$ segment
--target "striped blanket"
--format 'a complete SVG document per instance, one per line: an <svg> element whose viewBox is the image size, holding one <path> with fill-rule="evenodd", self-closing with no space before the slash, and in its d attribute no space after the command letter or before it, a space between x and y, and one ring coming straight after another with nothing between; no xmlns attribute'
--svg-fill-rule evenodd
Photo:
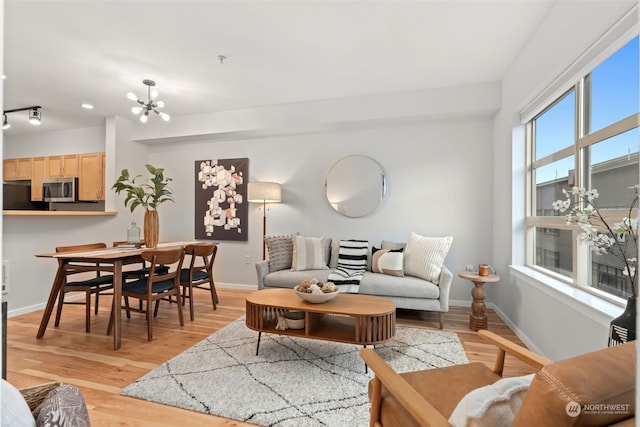
<svg viewBox="0 0 640 427"><path fill-rule="evenodd" d="M328 281L334 282L337 285L359 285L360 280L362 279L367 266L368 241L364 240L341 240L339 250L337 267L329 274Z"/></svg>

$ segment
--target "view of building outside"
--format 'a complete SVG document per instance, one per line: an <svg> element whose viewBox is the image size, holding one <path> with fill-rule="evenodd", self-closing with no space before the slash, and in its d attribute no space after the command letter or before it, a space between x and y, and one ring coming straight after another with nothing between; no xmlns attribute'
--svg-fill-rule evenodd
<svg viewBox="0 0 640 427"><path fill-rule="evenodd" d="M637 36L575 83L573 87L529 122L531 149L529 160L531 179L531 211L528 215L528 224L535 231L527 236L534 265L572 279L578 277L588 277L588 283L573 283L578 286L588 286L622 298L630 296L623 261L612 254L598 255L591 251L581 252L579 257L574 256L578 249L575 228L566 227L564 214L553 209L553 201L567 199L563 192L579 185L591 189L598 189L599 197L594 201L599 209L617 210L616 215L621 217L611 221L611 225L626 216L637 218L637 207L630 215L628 211L636 195L634 188L639 182L640 168L638 157L640 134L638 127L638 114L640 98L640 80L639 37ZM627 258L638 256L636 244L619 240L624 245L628 244ZM588 261L584 256L588 252Z"/></svg>
<svg viewBox="0 0 640 427"><path fill-rule="evenodd" d="M592 188L599 190L599 196L595 203L601 208L628 209L635 195L634 190L630 188L637 184L639 163L637 151L631 155L621 157L593 165L591 172ZM571 231L552 228L536 227L535 239L536 243L536 264L543 267L566 276L571 276L573 269L573 236ZM591 277L589 282L590 286L623 298L629 296L629 291L624 273L624 263L612 254L600 255L591 252L592 262ZM574 184L569 178L573 176L574 171L570 169L564 178L536 184L537 216L564 216L564 214L554 210L551 205L554 201L566 198L562 189L569 191ZM630 243L628 255L637 258L637 247Z"/></svg>

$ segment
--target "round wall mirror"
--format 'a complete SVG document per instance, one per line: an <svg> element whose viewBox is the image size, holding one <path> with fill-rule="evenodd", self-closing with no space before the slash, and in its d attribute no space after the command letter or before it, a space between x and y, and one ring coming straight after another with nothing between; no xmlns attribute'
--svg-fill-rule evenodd
<svg viewBox="0 0 640 427"><path fill-rule="evenodd" d="M336 161L329 170L325 179L325 195L332 208L337 212L348 217L362 217L374 211L382 202L386 189L385 176L382 167L374 160L368 157L359 155L351 155Z"/></svg>

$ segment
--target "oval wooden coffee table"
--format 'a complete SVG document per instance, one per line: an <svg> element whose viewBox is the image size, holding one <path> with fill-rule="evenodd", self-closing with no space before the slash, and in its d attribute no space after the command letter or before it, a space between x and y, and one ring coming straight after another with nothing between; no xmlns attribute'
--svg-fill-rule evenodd
<svg viewBox="0 0 640 427"><path fill-rule="evenodd" d="M304 301L298 297L293 289L267 289L254 292L246 296L246 327L259 332L256 354L258 354L261 332L302 337L313 339L341 342L366 346L383 343L395 335L396 317L395 313L396 307L392 301L381 297L355 294L340 294L328 302L315 304ZM276 329L277 317L273 314L279 309L304 312L304 329Z"/></svg>

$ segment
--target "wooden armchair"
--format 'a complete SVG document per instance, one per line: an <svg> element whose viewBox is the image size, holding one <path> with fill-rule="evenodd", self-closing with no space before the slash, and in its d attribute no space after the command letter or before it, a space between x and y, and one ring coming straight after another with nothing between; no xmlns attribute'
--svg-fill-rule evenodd
<svg viewBox="0 0 640 427"><path fill-rule="evenodd" d="M360 350L360 355L376 376L369 382L369 396L371 401L370 427L451 426L449 419L461 400L469 393L502 380L505 354L508 353L534 367L537 371L513 420L513 426L576 426L635 425L635 370L636 348L634 342L575 357L554 363L489 331L481 330L479 335L497 346L498 351L493 371L481 362L399 374L391 368L371 349ZM580 411L587 404L613 404L623 408L619 413ZM470 426L483 426L482 420L474 420ZM567 408L572 404L579 409L570 414Z"/></svg>

